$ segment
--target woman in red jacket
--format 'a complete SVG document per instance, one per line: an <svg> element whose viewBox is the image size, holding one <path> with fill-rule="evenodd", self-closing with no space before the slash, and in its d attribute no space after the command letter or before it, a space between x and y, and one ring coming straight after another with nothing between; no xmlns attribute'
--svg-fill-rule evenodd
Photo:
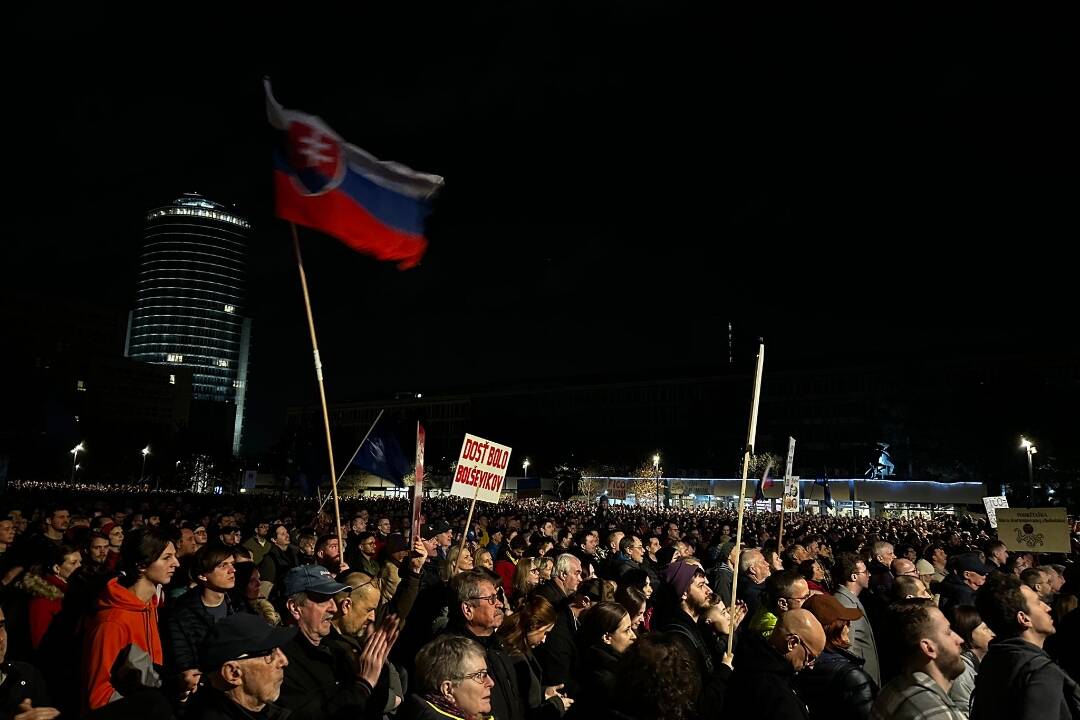
<svg viewBox="0 0 1080 720"><path fill-rule="evenodd" d="M90 621L83 661L83 686L86 690L85 705L86 709L96 709L120 697L111 684L110 671L122 649L133 644L145 651L158 666L164 661L158 626L158 588L170 582L179 564L174 545L161 530L152 527L135 529L126 534L121 550L121 568L123 575L110 581L98 601L98 612Z"/></svg>
<svg viewBox="0 0 1080 720"><path fill-rule="evenodd" d="M61 545L51 551L48 566L42 569L41 575L30 571L21 582L22 587L30 596L28 607L29 622L32 648L38 649L54 617L60 613L64 596L67 590L69 577L81 567L81 554L77 549L66 545Z"/></svg>

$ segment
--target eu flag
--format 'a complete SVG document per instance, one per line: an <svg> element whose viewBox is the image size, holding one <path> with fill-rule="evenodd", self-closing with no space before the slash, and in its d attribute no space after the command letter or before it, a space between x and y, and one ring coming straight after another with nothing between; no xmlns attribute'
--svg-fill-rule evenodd
<svg viewBox="0 0 1080 720"><path fill-rule="evenodd" d="M412 467L403 454L397 439L389 427L377 426L370 434L358 452L353 464L379 477L388 480L398 487L404 487L403 478L412 471Z"/></svg>

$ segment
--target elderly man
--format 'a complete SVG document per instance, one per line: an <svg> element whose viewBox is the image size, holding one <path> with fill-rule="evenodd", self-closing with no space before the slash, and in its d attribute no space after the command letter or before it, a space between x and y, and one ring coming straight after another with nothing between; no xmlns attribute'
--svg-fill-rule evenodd
<svg viewBox="0 0 1080 720"><path fill-rule="evenodd" d="M947 618L951 618L953 609L960 605L975 605L975 591L984 584L990 571L980 560L978 555L973 552L958 556L953 559L953 572L941 583L935 588L940 595L940 608Z"/></svg>
<svg viewBox="0 0 1080 720"><path fill-rule="evenodd" d="M796 691L795 674L812 667L825 648L826 640L824 631L817 619L806 609L793 609L783 614L767 639L752 632L739 647L735 671L732 678L732 691L726 695L723 717L758 718L765 720L805 720L808 716L805 704Z"/></svg>
<svg viewBox="0 0 1080 720"><path fill-rule="evenodd" d="M290 713L275 704L279 697L288 661L281 648L293 639L297 629L273 628L254 615L243 613L226 618L215 625L205 639L200 652L200 660L205 686L194 698L186 715L204 720L284 720Z"/></svg>
<svg viewBox="0 0 1080 720"><path fill-rule="evenodd" d="M748 614L752 617L761 605L765 588L765 582L772 572L761 551L754 549L742 551L739 557L739 571L740 575L737 590L737 599L745 602Z"/></svg>
<svg viewBox="0 0 1080 720"><path fill-rule="evenodd" d="M874 704L871 715L872 720L966 720L967 715L948 696L954 680L964 672L965 664L961 654L962 640L950 627L948 620L929 600L909 599L892 604L888 611L888 623L895 635L902 668L901 674L883 687Z"/></svg>
<svg viewBox="0 0 1080 720"><path fill-rule="evenodd" d="M545 642L536 648L534 652L542 668L542 685L549 686L573 683L572 672L576 664L577 650L574 639L578 624L577 618L582 610L581 605L572 602L582 581L582 564L573 554L565 553L556 557L556 564L550 579L533 590L547 599L556 609L555 623Z"/></svg>
<svg viewBox="0 0 1080 720"><path fill-rule="evenodd" d="M291 569L285 578L286 609L299 630L294 639L282 646L289 663L282 687L281 705L292 711L292 716L301 720L347 720L361 715L370 707L385 708L389 698L389 682L380 682L388 653L397 636L397 619L392 617L370 637L360 658L359 669L330 644L322 642L331 634L333 620L338 610L334 595L352 588L336 581L328 570L318 565L305 565Z"/></svg>
<svg viewBox="0 0 1080 720"><path fill-rule="evenodd" d="M455 601L447 633L462 636L478 643L484 650L488 672L494 682L491 692L491 712L499 720L523 720L525 712L519 691L514 663L509 654L497 640L495 634L502 622L504 615L503 607L490 576L483 571L473 570L458 574L451 582L451 590Z"/></svg>

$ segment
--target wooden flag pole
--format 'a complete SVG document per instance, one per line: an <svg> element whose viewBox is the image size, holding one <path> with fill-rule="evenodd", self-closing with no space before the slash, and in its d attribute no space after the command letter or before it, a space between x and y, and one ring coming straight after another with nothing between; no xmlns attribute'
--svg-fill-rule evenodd
<svg viewBox="0 0 1080 720"><path fill-rule="evenodd" d="M337 537L339 542L339 560L343 560L345 547L342 532L336 470L334 458L322 367L317 341L308 286L299 243L297 229L295 223L290 223L294 247L302 288L313 351L314 363L321 403L327 446L334 504Z"/></svg>
<svg viewBox="0 0 1080 720"><path fill-rule="evenodd" d="M759 349L756 364L751 415L749 426L747 443L744 454L741 485L739 499L736 540L731 595L733 606L737 600L737 586L739 574L739 564L741 552L745 499L750 457L755 445L759 406L764 354L764 342L759 340ZM727 652L733 653L734 630L728 635ZM733 619L736 613L732 610Z"/></svg>
<svg viewBox="0 0 1080 720"><path fill-rule="evenodd" d="M783 550L782 539L783 537L784 521L786 513L786 492L782 495L781 502L781 514L777 544L777 551L779 555Z"/></svg>

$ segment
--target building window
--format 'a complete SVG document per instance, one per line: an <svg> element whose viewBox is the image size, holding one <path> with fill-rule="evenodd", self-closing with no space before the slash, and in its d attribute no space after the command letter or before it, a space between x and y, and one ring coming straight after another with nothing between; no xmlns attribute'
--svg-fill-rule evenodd
<svg viewBox="0 0 1080 720"><path fill-rule="evenodd" d="M225 306L224 304L224 312L229 313L231 314L235 312L235 306L230 304L226 304Z"/></svg>
<svg viewBox="0 0 1080 720"><path fill-rule="evenodd" d="M86 392L85 382L82 380L78 380L76 386L76 392Z"/></svg>
<svg viewBox="0 0 1080 720"><path fill-rule="evenodd" d="M228 360L220 359L215 363L220 367L225 368L226 368L230 365L229 364Z"/></svg>
<svg viewBox="0 0 1080 720"><path fill-rule="evenodd" d="M183 361L183 355L176 353L167 353L167 362L182 363Z"/></svg>
<svg viewBox="0 0 1080 720"><path fill-rule="evenodd" d="M175 385L176 381L176 377L175 374L170 374L169 377L169 384L174 385Z"/></svg>

